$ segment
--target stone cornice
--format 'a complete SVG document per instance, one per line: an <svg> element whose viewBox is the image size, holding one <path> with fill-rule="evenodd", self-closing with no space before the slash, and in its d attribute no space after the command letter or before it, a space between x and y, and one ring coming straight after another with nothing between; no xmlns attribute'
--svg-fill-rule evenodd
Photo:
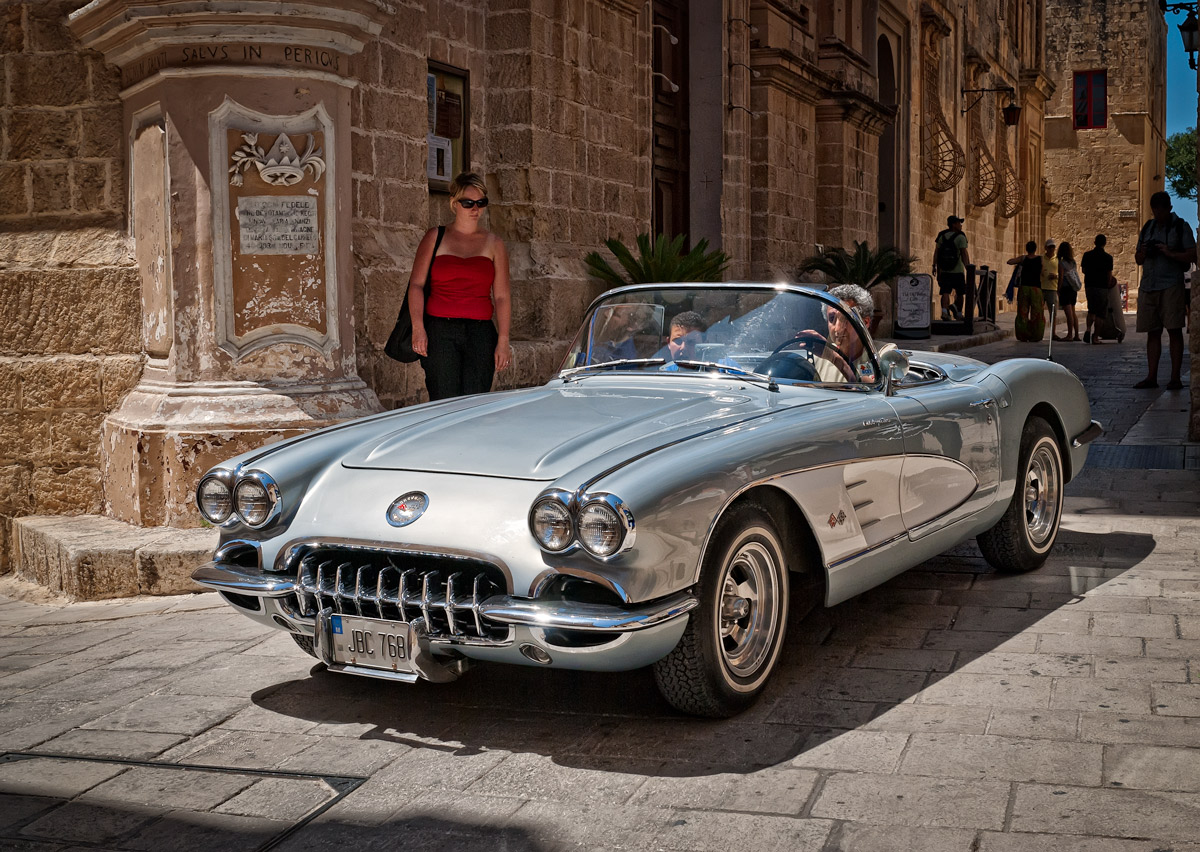
<svg viewBox="0 0 1200 852"><path fill-rule="evenodd" d="M843 90L829 93L817 106L816 115L818 122L841 121L874 136L881 135L885 127L893 121L899 108L886 106L864 94L853 90Z"/></svg>
<svg viewBox="0 0 1200 852"><path fill-rule="evenodd" d="M68 26L85 48L96 50L125 73L126 83L135 82L160 68L208 61L236 63L239 57L249 56L248 64L270 64L270 60L254 61L254 50L230 56L229 45L279 48L272 56L285 49L333 52L348 56L358 53L396 10L385 0L192 0L95 0L68 16ZM302 59L293 60L301 70L306 63Z"/></svg>
<svg viewBox="0 0 1200 852"><path fill-rule="evenodd" d="M1018 77L1020 90L1022 96L1032 101L1036 100L1040 104L1049 99L1056 89L1055 85L1042 71L1035 69L1022 69Z"/></svg>
<svg viewBox="0 0 1200 852"><path fill-rule="evenodd" d="M926 27L932 29L943 37L948 36L951 31L949 24L947 23L940 10L936 9L931 3L922 1L920 11L922 22Z"/></svg>
<svg viewBox="0 0 1200 852"><path fill-rule="evenodd" d="M601 0L602 5L606 5L611 7L617 11L625 14L631 17L637 17L646 4L643 0L612 0Z"/></svg>
<svg viewBox="0 0 1200 852"><path fill-rule="evenodd" d="M750 66L761 75L759 79L752 81L752 85L770 85L806 103L817 104L836 83L835 79L811 63L787 50L779 48L752 48L750 52Z"/></svg>

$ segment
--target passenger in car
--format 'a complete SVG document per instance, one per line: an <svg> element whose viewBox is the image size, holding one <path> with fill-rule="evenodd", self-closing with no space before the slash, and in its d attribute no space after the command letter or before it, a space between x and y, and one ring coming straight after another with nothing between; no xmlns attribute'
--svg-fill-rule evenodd
<svg viewBox="0 0 1200 852"><path fill-rule="evenodd" d="M675 316L670 323L669 334L665 350L659 353L660 357L669 358L669 362L659 369L673 372L680 369L676 362L693 360L710 361L727 366L737 367L737 363L722 355L714 359L709 352L702 357L696 350L705 342L705 326L702 317L696 311L685 311ZM719 344L712 344L714 348L725 349Z"/></svg>

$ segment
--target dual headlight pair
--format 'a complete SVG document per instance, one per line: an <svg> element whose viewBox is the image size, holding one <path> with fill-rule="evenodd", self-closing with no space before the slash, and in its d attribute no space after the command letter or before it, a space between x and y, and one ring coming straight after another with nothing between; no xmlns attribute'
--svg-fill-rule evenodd
<svg viewBox="0 0 1200 852"><path fill-rule="evenodd" d="M634 538L634 518L619 498L608 493L585 495L578 499L567 492L555 490L544 494L535 501L529 516L530 530L542 549L554 553L560 553L577 544L592 556L605 559L632 548Z"/></svg>
<svg viewBox="0 0 1200 852"><path fill-rule="evenodd" d="M209 472L197 486L197 504L201 513L207 520L216 525L226 524L233 516L250 528L260 528L275 519L281 511L280 493L278 486L270 476L259 471L240 473L224 470Z"/></svg>

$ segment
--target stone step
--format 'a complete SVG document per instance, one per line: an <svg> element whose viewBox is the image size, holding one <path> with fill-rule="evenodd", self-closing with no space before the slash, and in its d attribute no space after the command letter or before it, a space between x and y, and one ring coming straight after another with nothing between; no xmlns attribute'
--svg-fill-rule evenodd
<svg viewBox="0 0 1200 852"><path fill-rule="evenodd" d="M209 560L218 540L216 529L182 529L166 527L138 527L103 516L76 515L72 516L26 516L13 520L11 565L18 576L76 600L94 600L141 595L171 595L200 590L189 578L196 567Z"/></svg>

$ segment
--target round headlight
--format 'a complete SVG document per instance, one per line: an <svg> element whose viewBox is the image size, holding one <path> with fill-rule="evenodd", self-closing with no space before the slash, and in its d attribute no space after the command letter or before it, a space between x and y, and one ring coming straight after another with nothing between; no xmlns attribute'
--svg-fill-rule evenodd
<svg viewBox="0 0 1200 852"><path fill-rule="evenodd" d="M530 522L531 531L542 548L554 552L562 551L570 545L572 538L572 529L570 513L565 505L553 498L546 498L535 504L531 513Z"/></svg>
<svg viewBox="0 0 1200 852"><path fill-rule="evenodd" d="M232 510L232 496L228 486L221 480L214 476L210 476L202 481L197 490L197 505L203 516L211 523L220 524L227 520Z"/></svg>
<svg viewBox="0 0 1200 852"><path fill-rule="evenodd" d="M273 506L272 500L267 488L261 483L253 479L242 479L235 488L235 500L237 513L246 524L253 527L265 523L270 517Z"/></svg>
<svg viewBox="0 0 1200 852"><path fill-rule="evenodd" d="M616 511L605 502L593 502L586 505L579 514L578 531L580 543L592 554L599 557L609 557L621 547L625 532L625 528Z"/></svg>

